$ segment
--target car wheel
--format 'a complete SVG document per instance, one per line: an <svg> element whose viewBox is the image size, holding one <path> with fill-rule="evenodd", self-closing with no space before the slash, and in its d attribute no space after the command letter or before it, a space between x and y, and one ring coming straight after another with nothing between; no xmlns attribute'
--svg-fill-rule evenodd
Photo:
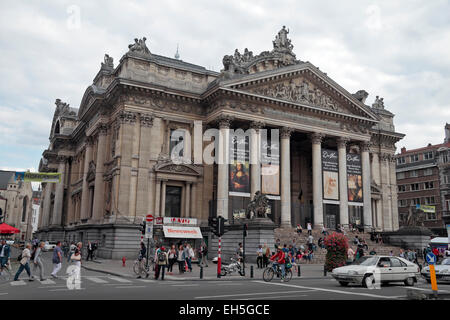
<svg viewBox="0 0 450 320"><path fill-rule="evenodd" d="M344 281L339 281L339 284L344 287L347 287L349 283Z"/></svg>
<svg viewBox="0 0 450 320"><path fill-rule="evenodd" d="M414 286L415 280L413 277L408 277L404 282L406 286Z"/></svg>
<svg viewBox="0 0 450 320"><path fill-rule="evenodd" d="M363 280L363 283L362 283L365 288L371 288L373 287L375 283L375 279L373 275L367 275L369 276L365 276Z"/></svg>

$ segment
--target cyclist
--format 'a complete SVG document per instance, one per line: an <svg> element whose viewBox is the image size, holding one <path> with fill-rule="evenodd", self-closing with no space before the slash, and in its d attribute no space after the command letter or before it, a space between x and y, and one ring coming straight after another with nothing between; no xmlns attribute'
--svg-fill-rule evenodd
<svg viewBox="0 0 450 320"><path fill-rule="evenodd" d="M6 240L2 240L1 242L0 251L0 275L2 271L3 273L3 269L8 263L8 261L10 257L10 247L6 242Z"/></svg>
<svg viewBox="0 0 450 320"><path fill-rule="evenodd" d="M281 273L282 277L281 281L284 281L285 275L285 262L286 264L285 254L280 246L278 247L277 248L277 253L270 258L271 261L273 261L273 263L272 267L275 273L277 273L277 266L279 266L281 270Z"/></svg>
<svg viewBox="0 0 450 320"><path fill-rule="evenodd" d="M143 273L145 265L146 259L146 247L144 243L142 241L141 243L141 248L139 251L138 262L139 260L139 276L137 277L138 279L141 278L141 274ZM148 277L148 274L147 275Z"/></svg>

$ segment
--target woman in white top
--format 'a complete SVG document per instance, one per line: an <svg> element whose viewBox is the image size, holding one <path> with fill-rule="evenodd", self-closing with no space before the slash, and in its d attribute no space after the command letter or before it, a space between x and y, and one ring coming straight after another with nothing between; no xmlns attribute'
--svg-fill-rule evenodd
<svg viewBox="0 0 450 320"><path fill-rule="evenodd" d="M14 281L18 281L18 279L20 275L23 271L25 269L29 277L29 281L33 281L34 280L29 267L29 262L31 257L31 253L30 251L31 247L31 243L27 243L25 248L22 252L21 256L20 265L18 270L14 278Z"/></svg>

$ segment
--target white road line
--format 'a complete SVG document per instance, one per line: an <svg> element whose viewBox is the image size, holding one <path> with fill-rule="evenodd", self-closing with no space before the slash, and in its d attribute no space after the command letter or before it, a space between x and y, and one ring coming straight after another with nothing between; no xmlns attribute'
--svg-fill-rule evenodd
<svg viewBox="0 0 450 320"><path fill-rule="evenodd" d="M45 279L47 280L37 280L42 284L47 284L45 285L52 284L56 284L55 282L49 279Z"/></svg>
<svg viewBox="0 0 450 320"><path fill-rule="evenodd" d="M85 278L95 283L108 283L108 281L98 278L94 277L88 277L90 278Z"/></svg>
<svg viewBox="0 0 450 320"><path fill-rule="evenodd" d="M113 277L112 276L108 277L109 279L117 281L123 283L131 283L131 281L123 278L117 277Z"/></svg>
<svg viewBox="0 0 450 320"><path fill-rule="evenodd" d="M175 285L176 284L170 286L184 287L199 286L199 284L189 284Z"/></svg>
<svg viewBox="0 0 450 320"><path fill-rule="evenodd" d="M259 295L278 294L297 293L312 292L317 290L294 290L293 291L289 291L269 292L260 292L252 293L234 294L222 295L210 296L196 297L193 299L199 299L218 298L224 298L231 297L246 296Z"/></svg>
<svg viewBox="0 0 450 320"><path fill-rule="evenodd" d="M75 292L77 291L84 290L87 288L74 289L70 289L67 288L63 289L53 289L48 291L71 291Z"/></svg>
<svg viewBox="0 0 450 320"><path fill-rule="evenodd" d="M261 300L266 299L275 300L279 300L276 298L280 298L278 296L276 297L272 296L269 296L265 297L258 297L243 299L235 299L238 300ZM293 297L304 297L308 295L306 295L296 295Z"/></svg>
<svg viewBox="0 0 450 320"><path fill-rule="evenodd" d="M7 295L9 293L0 293L0 295Z"/></svg>
<svg viewBox="0 0 450 320"><path fill-rule="evenodd" d="M142 279L135 279L138 281L146 283L153 283L158 282L156 280L152 280Z"/></svg>
<svg viewBox="0 0 450 320"><path fill-rule="evenodd" d="M114 288L121 288L119 289L128 288L145 288L145 286L118 286Z"/></svg>
<svg viewBox="0 0 450 320"><path fill-rule="evenodd" d="M21 280L17 280L19 281L13 281L9 283L13 286L19 286L26 285L25 281Z"/></svg>
<svg viewBox="0 0 450 320"><path fill-rule="evenodd" d="M216 285L235 285L240 286L243 284L241 283L219 283Z"/></svg>
<svg viewBox="0 0 450 320"><path fill-rule="evenodd" d="M315 287L308 287L302 286L283 283L270 283L262 281L256 280L252 282L254 282L269 285L282 286L296 288L308 289L312 289L320 291L336 293L340 294L355 295L370 297L374 298L393 299L397 299L402 297L404 296L385 296L366 293L350 292L340 290L328 289L321 288Z"/></svg>

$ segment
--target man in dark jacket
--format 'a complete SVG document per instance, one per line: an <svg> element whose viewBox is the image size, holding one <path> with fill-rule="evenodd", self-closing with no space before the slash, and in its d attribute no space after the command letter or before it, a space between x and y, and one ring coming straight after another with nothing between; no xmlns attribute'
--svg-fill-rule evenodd
<svg viewBox="0 0 450 320"><path fill-rule="evenodd" d="M3 268L8 262L9 257L10 259L10 247L6 242L6 240L2 240L1 242L0 249L0 272L4 271L3 270Z"/></svg>

